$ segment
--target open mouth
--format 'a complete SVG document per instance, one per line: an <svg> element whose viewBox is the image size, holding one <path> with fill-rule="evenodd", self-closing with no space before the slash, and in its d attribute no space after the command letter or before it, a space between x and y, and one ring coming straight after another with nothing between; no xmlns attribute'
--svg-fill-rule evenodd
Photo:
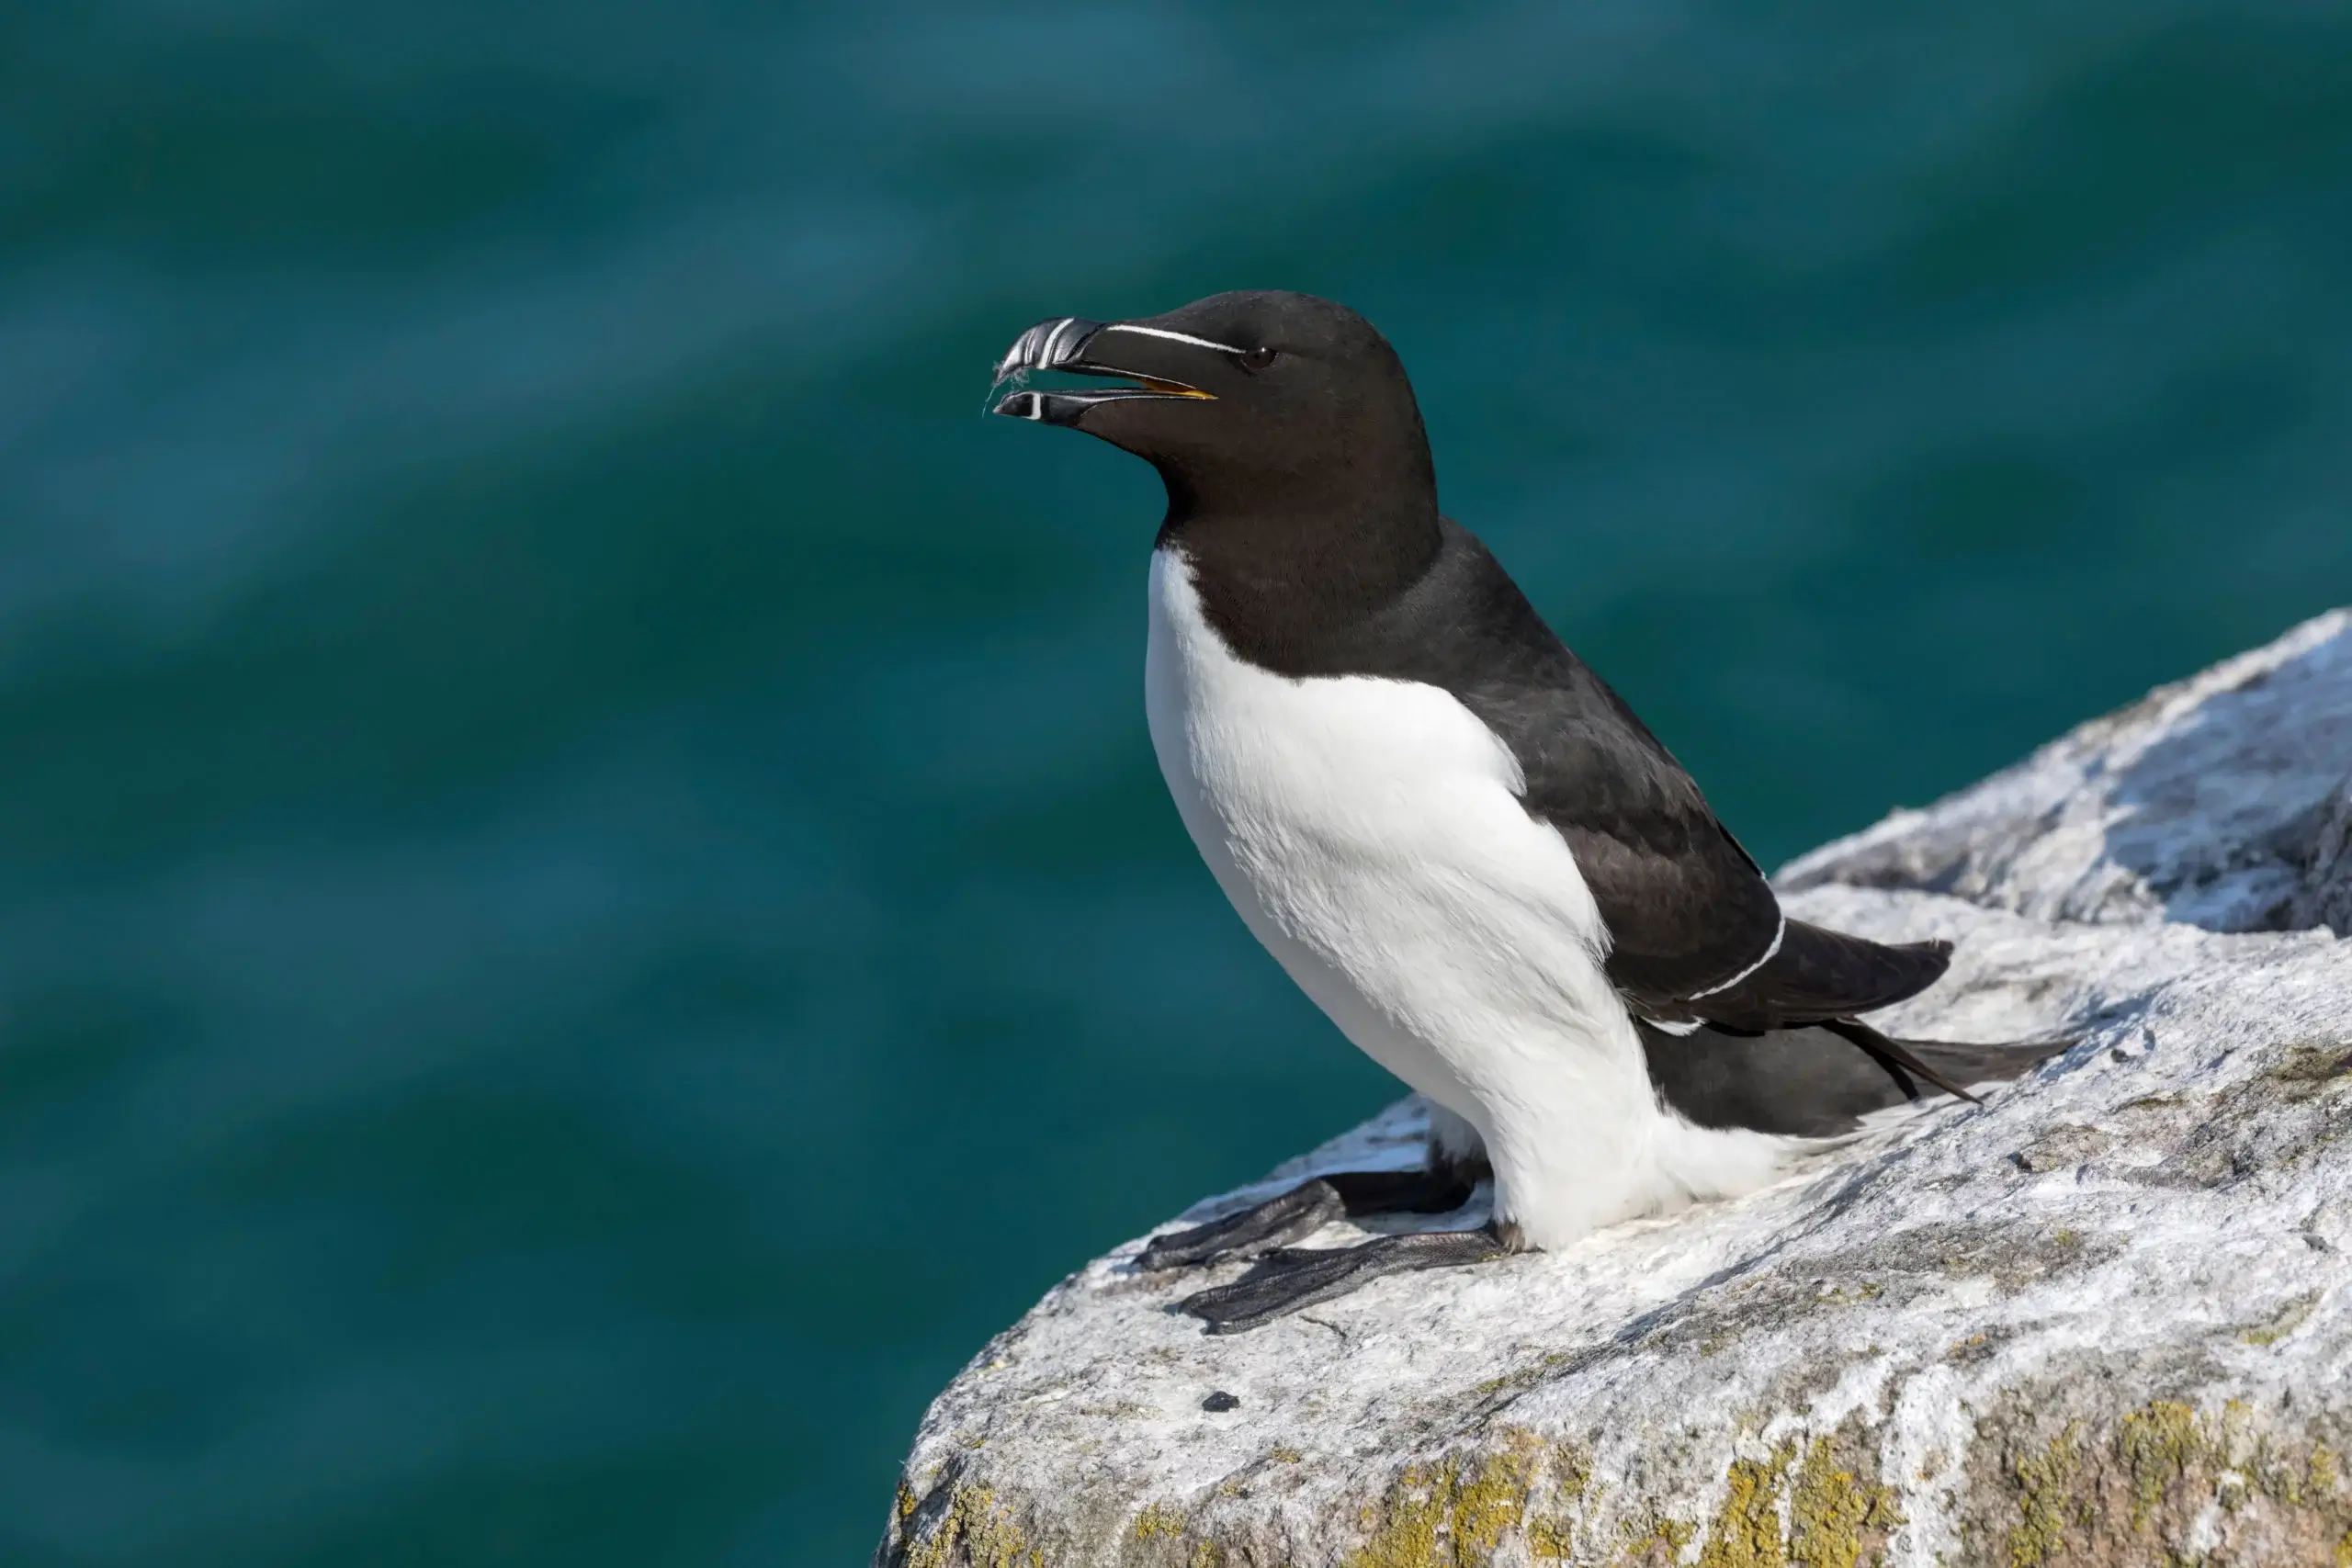
<svg viewBox="0 0 2352 1568"><path fill-rule="evenodd" d="M1214 400L1214 394L1180 383L1114 369L1073 365L1058 368L1080 375L1120 378L1121 384L1030 389L1020 385L1028 372L1014 372L1009 378L1016 385L995 401L994 413L1047 423L1066 423L1085 409L1105 403L1130 400L1184 399ZM991 397L1004 382L1001 381L991 388Z"/></svg>
<svg viewBox="0 0 2352 1568"><path fill-rule="evenodd" d="M989 390L994 413L1057 424L1073 424L1088 408L1123 400L1182 399L1214 400L1215 395L1187 383L1131 369L1090 352L1102 333L1101 324L1071 317L1042 321L1023 333L997 367ZM1035 388L1026 385L1031 376L1042 371L1081 378L1077 384ZM1089 386L1085 378L1112 383ZM997 395L1010 382L1012 389Z"/></svg>

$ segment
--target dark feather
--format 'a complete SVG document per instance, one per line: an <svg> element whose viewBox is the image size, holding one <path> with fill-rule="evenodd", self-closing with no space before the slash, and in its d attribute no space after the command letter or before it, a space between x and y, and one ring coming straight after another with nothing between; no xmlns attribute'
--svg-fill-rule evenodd
<svg viewBox="0 0 2352 1568"><path fill-rule="evenodd" d="M1943 976L1950 964L1951 943L1939 941L1903 944L1885 944L1791 919L1773 956L1740 982L1709 997L1679 999L1679 1012L1711 1022L1754 1030L1823 1023L1885 1007L1920 993Z"/></svg>
<svg viewBox="0 0 2352 1568"><path fill-rule="evenodd" d="M1821 1026L1854 1044L1883 1066L1923 1078L1951 1095L1975 1103L1981 1103L1974 1095L1930 1066L1901 1042L1893 1039L1853 1018L1841 1018L1826 1021Z"/></svg>
<svg viewBox="0 0 2352 1568"><path fill-rule="evenodd" d="M1653 1084L1662 1100L1681 1116L1702 1127L1818 1137L1851 1133L1866 1114L1922 1099L1921 1080L1964 1086L2012 1079L2067 1048L2072 1041L1993 1045L1914 1041L1892 1042L1917 1065L1910 1069L1890 1057L1872 1055L1826 1027L1777 1030L1758 1034L1732 1033L1709 1026L1679 1037L1644 1023L1639 1026Z"/></svg>

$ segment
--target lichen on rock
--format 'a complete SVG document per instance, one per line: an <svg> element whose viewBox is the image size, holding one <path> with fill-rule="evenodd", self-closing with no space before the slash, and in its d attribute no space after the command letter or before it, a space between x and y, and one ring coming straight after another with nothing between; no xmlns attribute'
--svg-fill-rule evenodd
<svg viewBox="0 0 2352 1568"><path fill-rule="evenodd" d="M1856 1568L1864 1562L1883 1562L1887 1535L1903 1518L1894 1491L1873 1480L1858 1479L1857 1472L1875 1472L1875 1451L1849 1441L1844 1433L1809 1439L1784 1438L1764 1458L1735 1457L1725 1474L1723 1499L1701 1543L1699 1568Z"/></svg>
<svg viewBox="0 0 2352 1568"><path fill-rule="evenodd" d="M2345 1487L2335 1448L2297 1431L2300 1423L2233 1400L2204 1410L2176 1399L2154 1398L2112 1416L2082 1391L2105 1381L2086 1362L2086 1382L2016 1388L1978 1427L1979 1452L2007 1470L2015 1506L2006 1522L1996 1513L2002 1481L1989 1475L1979 1495L1988 1506L1976 1522L1984 1538L1997 1537L2003 1552L1989 1559L2021 1568L2115 1568L2143 1563L2330 1565L2352 1524L2352 1493Z"/></svg>
<svg viewBox="0 0 2352 1568"><path fill-rule="evenodd" d="M2352 866L2335 815L2352 773L2352 618L2338 614L2078 731L1983 786L1805 859L1785 898L1792 914L1894 941L1942 936L1958 943L1949 979L1886 1018L1896 1032L1971 1040L2079 1033L2079 1044L1979 1107L1948 1103L1813 1162L1768 1192L1611 1228L1559 1253L1392 1279L1247 1335L1208 1338L1171 1303L1207 1278L1139 1274L1132 1243L1085 1266L996 1340L933 1404L908 1459L876 1562L885 1568L1966 1568L2352 1564L2352 945L2327 910ZM1410 1100L1245 1190L1204 1201L1188 1224L1325 1169L1418 1162L1426 1118ZM1342 1245L1365 1234L1342 1222L1310 1244Z"/></svg>

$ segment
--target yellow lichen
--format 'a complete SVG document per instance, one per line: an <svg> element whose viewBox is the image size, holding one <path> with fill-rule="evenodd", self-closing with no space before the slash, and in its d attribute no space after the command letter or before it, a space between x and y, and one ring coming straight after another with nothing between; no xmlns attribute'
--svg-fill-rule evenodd
<svg viewBox="0 0 2352 1568"><path fill-rule="evenodd" d="M1526 1520L1524 1527L1528 1550L1532 1558L1541 1562L1557 1562L1570 1558L1573 1549L1574 1527L1566 1517L1539 1517Z"/></svg>
<svg viewBox="0 0 2352 1568"><path fill-rule="evenodd" d="M1623 1525L1622 1534L1624 1560L1640 1561L1662 1551L1662 1561L1675 1563L1698 1532L1691 1524L1653 1508Z"/></svg>
<svg viewBox="0 0 2352 1568"><path fill-rule="evenodd" d="M1791 1495L1790 1561L1805 1568L1858 1568L1870 1536L1888 1532L1904 1521L1891 1487L1861 1481L1853 1471L1838 1464L1831 1438L1815 1438L1797 1471Z"/></svg>
<svg viewBox="0 0 2352 1568"><path fill-rule="evenodd" d="M1782 1442L1767 1461L1735 1458L1726 1472L1726 1493L1713 1520L1699 1561L1700 1568L1787 1568L1780 1508L1781 1490L1796 1452L1793 1442Z"/></svg>
<svg viewBox="0 0 2352 1568"><path fill-rule="evenodd" d="M1409 1467L1396 1480L1379 1504L1364 1508L1363 1520L1370 1534L1363 1544L1343 1560L1347 1568L1486 1568L1506 1538L1523 1526L1531 1492L1549 1451L1567 1461L1577 1494L1582 1491L1585 1472L1580 1458L1566 1448L1552 1450L1531 1432L1504 1431L1502 1448L1476 1460L1456 1458Z"/></svg>
<svg viewBox="0 0 2352 1568"><path fill-rule="evenodd" d="M2132 1501L2131 1525L2135 1531L2143 1529L2168 1491L2183 1477L2199 1447L2194 1411L2178 1402L2155 1401L2124 1416L2116 1441L2123 1466L2130 1478Z"/></svg>
<svg viewBox="0 0 2352 1568"><path fill-rule="evenodd" d="M959 1544L966 1562L977 1568L1043 1568L1043 1553L1029 1545L1023 1533L985 1485L959 1486L952 1495L948 1510L930 1538L910 1547L904 1559L908 1568L946 1568Z"/></svg>
<svg viewBox="0 0 2352 1568"><path fill-rule="evenodd" d="M1505 1532L1520 1525L1527 1504L1531 1439L1514 1434L1504 1450L1489 1457L1476 1476L1459 1484L1453 1499L1450 1520L1454 1555L1458 1562L1482 1562L1490 1558Z"/></svg>
<svg viewBox="0 0 2352 1568"><path fill-rule="evenodd" d="M1862 1478L1839 1461L1837 1439L1824 1435L1801 1448L1795 1439L1783 1439L1766 1459L1735 1458L1725 1473L1725 1491L1699 1560L1702 1568L1858 1568L1877 1537L1902 1521L1892 1489Z"/></svg>
<svg viewBox="0 0 2352 1568"><path fill-rule="evenodd" d="M1522 1528L1530 1556L1537 1561L1556 1562L1571 1558L1578 1517L1592 1483L1590 1455L1573 1442L1561 1442L1551 1447L1552 1494L1556 1511L1549 1515L1523 1517Z"/></svg>
<svg viewBox="0 0 2352 1568"><path fill-rule="evenodd" d="M2075 1423L2045 1449L2011 1435L1997 1449L2018 1512L2007 1541L2010 1562L2027 1568L2057 1562L2145 1562L2177 1568L2229 1562L2326 1562L2352 1517L2335 1451L2267 1429L2256 1408L2239 1399L2202 1411L2182 1401L2158 1399L2124 1413L2110 1430L2093 1439Z"/></svg>
<svg viewBox="0 0 2352 1568"><path fill-rule="evenodd" d="M2019 1519L2011 1529L2007 1541L2008 1560L2014 1568L2037 1568L2052 1561L2064 1548L2066 1519L2064 1502L2080 1461L2080 1425L2072 1423L2039 1454L2022 1448L2010 1454L2010 1472L2018 1487Z"/></svg>
<svg viewBox="0 0 2352 1568"><path fill-rule="evenodd" d="M1184 1532L1186 1520L1182 1513L1163 1503L1155 1502L1147 1506L1136 1517L1132 1529L1136 1540L1143 1540L1164 1538L1180 1539Z"/></svg>
<svg viewBox="0 0 2352 1568"><path fill-rule="evenodd" d="M1455 1465L1449 1461L1433 1469L1417 1465L1408 1468L1391 1487L1383 1506L1364 1509L1364 1523L1374 1528L1373 1535L1344 1561L1344 1568L1442 1568L1437 1551L1439 1531L1454 1483Z"/></svg>

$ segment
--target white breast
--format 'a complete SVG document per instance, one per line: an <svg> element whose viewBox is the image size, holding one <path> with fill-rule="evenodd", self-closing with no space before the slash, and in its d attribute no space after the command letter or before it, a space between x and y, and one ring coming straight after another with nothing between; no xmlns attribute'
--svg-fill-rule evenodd
<svg viewBox="0 0 2352 1568"><path fill-rule="evenodd" d="M1154 747L1184 824L1223 889L1256 936L1352 1043L1406 1082L1476 1128L1497 1169L1497 1210L1540 1247L1561 1247L1595 1226L1690 1197L1747 1190L1770 1179L1780 1141L1699 1131L1658 1111L1631 1021L1601 968L1607 933L1565 840L1522 808L1518 764L1503 743L1450 694L1428 684L1365 677L1288 679L1236 658L1204 617L1186 561L1170 547L1152 559L1146 699Z"/></svg>

